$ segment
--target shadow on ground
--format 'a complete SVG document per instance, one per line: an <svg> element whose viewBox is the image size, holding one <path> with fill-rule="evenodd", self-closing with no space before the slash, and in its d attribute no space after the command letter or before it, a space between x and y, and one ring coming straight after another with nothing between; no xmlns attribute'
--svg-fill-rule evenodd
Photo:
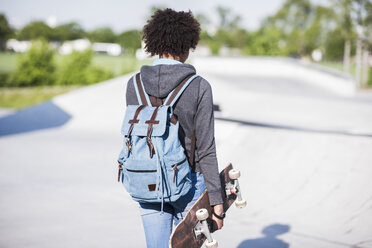
<svg viewBox="0 0 372 248"><path fill-rule="evenodd" d="M290 231L290 226L286 225L278 224L274 224L264 228L262 231L263 237L258 238L254 239L249 239L245 240L241 243L239 245L237 248L289 248L289 244L278 238L276 237L279 235L286 233Z"/></svg>
<svg viewBox="0 0 372 248"><path fill-rule="evenodd" d="M215 119L218 120L236 123L243 125L253 126L265 128L278 129L306 132L316 133L331 134L342 135L353 136L372 137L372 133L357 133L348 131L338 130L337 130L315 129L307 127L284 125L265 123L250 121L238 119L230 118L215 116Z"/></svg>
<svg viewBox="0 0 372 248"><path fill-rule="evenodd" d="M0 118L0 136L4 136L22 133L35 131L45 129L57 127L61 126L65 124L71 119L71 115L70 115L56 105L52 101L48 101L28 108L26 108L9 115Z"/></svg>

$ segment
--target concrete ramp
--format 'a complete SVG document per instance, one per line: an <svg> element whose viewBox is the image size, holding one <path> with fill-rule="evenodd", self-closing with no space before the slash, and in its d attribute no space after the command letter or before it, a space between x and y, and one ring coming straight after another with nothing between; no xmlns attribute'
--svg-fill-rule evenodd
<svg viewBox="0 0 372 248"><path fill-rule="evenodd" d="M199 74L203 75L212 85L215 101L222 109L222 113L216 113L216 140L220 170L230 161L242 171L241 186L248 203L245 209L232 208L228 213L223 230L215 233L221 247L257 248L316 247L372 247L372 137L372 99L370 94L347 96L292 78L245 74L223 73L230 65L237 66L231 59L214 61L214 70L206 69L201 64L212 60L194 61L200 67ZM122 143L120 127L124 112L126 83L130 76L128 75L59 96L50 101L0 118L0 237L0 247L145 247L145 240L137 206L117 181L117 168L116 159ZM242 59L240 71L244 71L246 65ZM262 66L258 60L257 66Z"/></svg>
<svg viewBox="0 0 372 248"><path fill-rule="evenodd" d="M353 95L345 96L326 88L319 87L318 83L311 84L309 78L314 72L303 72L299 75L284 74L284 72L295 72L300 65L292 65L285 61L281 65L278 60L260 59L245 59L215 60L212 66L203 73L213 86L215 102L223 112L216 113L216 137L220 167L231 161L244 172L241 183L248 202L248 207L244 210L234 209L226 223L225 231L215 234L224 247L372 247L372 187L371 183L372 169L372 95L366 96L357 92ZM315 73L326 73L320 77L333 77L334 82L344 83L346 82L327 72L316 71ZM242 240L225 233L242 233ZM196 60L194 64L202 66L208 61ZM280 64L282 76L276 77L276 71ZM267 67L267 75L260 74L260 69Z"/></svg>
<svg viewBox="0 0 372 248"><path fill-rule="evenodd" d="M258 77L270 77L277 80L286 79L295 80L297 83L306 84L324 89L343 96L353 96L356 91L356 81L350 75L307 62L289 58L277 57L266 57L222 58L210 57L212 58L193 59L194 63L198 69L206 73L216 73L220 75L228 75ZM225 65L221 68L221 64Z"/></svg>

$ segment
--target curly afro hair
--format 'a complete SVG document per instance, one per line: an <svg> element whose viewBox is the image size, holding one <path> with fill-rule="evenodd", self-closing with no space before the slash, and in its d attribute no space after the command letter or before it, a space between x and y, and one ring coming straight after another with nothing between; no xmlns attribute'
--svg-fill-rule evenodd
<svg viewBox="0 0 372 248"><path fill-rule="evenodd" d="M151 54L151 56L164 54L169 55L183 57L188 55L190 48L195 49L200 39L200 24L194 17L191 11L187 12L182 11L178 12L168 8L162 10L157 10L152 16L143 29L143 35L142 39L145 44L145 51Z"/></svg>

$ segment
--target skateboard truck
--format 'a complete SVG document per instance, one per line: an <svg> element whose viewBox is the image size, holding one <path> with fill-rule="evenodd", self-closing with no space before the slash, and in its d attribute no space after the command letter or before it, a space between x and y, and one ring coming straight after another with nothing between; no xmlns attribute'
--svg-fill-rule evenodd
<svg viewBox="0 0 372 248"><path fill-rule="evenodd" d="M240 187L238 181L239 176L240 178L240 171L237 169L231 169L229 172L229 176L233 183L230 182L226 184L225 189L227 197L228 196L232 194L236 194L237 196L237 198L235 202L236 207L241 208L245 207L246 205L246 200L242 198L241 193Z"/></svg>
<svg viewBox="0 0 372 248"><path fill-rule="evenodd" d="M210 232L208 227L207 220L209 216L207 209L203 208L201 209L200 209L196 212L196 216L199 221L194 230L196 237L197 237L202 234L204 234L207 239L205 243L205 247L208 248L216 248L219 246L218 245L217 241L213 239Z"/></svg>

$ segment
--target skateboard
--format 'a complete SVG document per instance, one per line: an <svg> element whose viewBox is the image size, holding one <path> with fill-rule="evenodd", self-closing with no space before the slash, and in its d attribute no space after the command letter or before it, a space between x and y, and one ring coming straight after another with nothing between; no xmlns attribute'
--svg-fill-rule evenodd
<svg viewBox="0 0 372 248"><path fill-rule="evenodd" d="M212 228L212 222L209 216L212 216L212 209L209 203L208 192L204 191L203 193L191 208L181 222L176 226L171 235L169 243L169 247L174 248L200 248L204 243L206 248L213 248L218 247L217 241L212 238L211 234L214 230ZM231 162L225 169L220 172L220 177L222 189L223 203L223 207L224 213L235 201L235 205L239 208L242 208L246 206L246 201L242 198L238 179L240 176L240 171L233 168Z"/></svg>

